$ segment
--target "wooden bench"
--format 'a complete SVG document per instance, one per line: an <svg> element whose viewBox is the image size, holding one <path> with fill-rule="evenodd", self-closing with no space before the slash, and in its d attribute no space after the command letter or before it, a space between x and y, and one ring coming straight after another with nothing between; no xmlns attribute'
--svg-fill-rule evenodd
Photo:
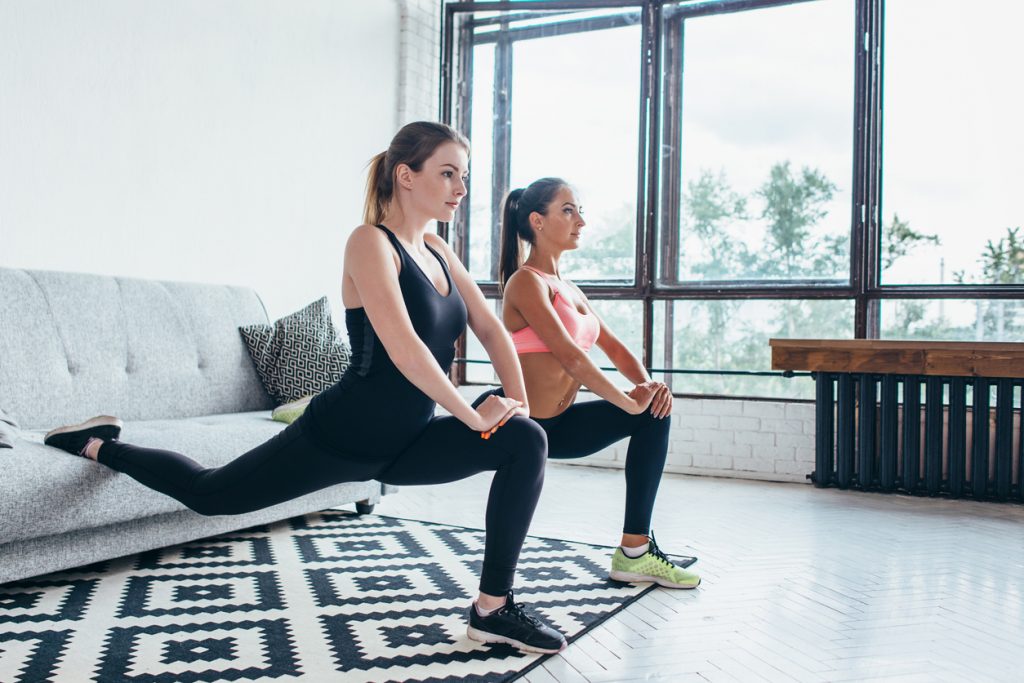
<svg viewBox="0 0 1024 683"><path fill-rule="evenodd" d="M1024 343L950 342L869 340L806 340L770 339L773 370L812 372L816 383L816 468L811 478L815 485L962 497L1024 501L1024 428L1019 412L1024 390Z"/></svg>

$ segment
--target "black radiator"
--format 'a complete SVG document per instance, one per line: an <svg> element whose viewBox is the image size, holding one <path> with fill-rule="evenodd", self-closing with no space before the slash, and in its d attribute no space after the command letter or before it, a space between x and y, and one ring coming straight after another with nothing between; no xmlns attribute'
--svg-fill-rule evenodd
<svg viewBox="0 0 1024 683"><path fill-rule="evenodd" d="M809 476L816 486L961 497L985 500L1024 502L1024 425L1020 408L1024 395L1024 380L906 375L819 372L814 373L816 384L816 470Z"/></svg>

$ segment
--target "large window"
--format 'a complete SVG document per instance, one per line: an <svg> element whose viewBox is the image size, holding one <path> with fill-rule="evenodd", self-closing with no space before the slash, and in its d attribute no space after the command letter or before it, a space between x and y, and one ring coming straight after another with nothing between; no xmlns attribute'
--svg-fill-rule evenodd
<svg viewBox="0 0 1024 683"><path fill-rule="evenodd" d="M564 178L578 190L590 228L586 229L586 248L566 256L565 267L578 280L632 283L635 279L639 129L638 115L641 42L638 12L539 12L487 13L463 25L462 69L472 87L461 91L466 107L459 125L472 139L470 212L459 228L468 246L470 271L481 283L497 280L501 202L508 191L549 175Z"/></svg>
<svg viewBox="0 0 1024 683"><path fill-rule="evenodd" d="M849 45L855 19L853 0L822 0L815 2L688 18L686 2L664 6L664 127L668 132L662 149L663 179L678 179L666 197L658 245L663 249L661 280L666 283L759 280L816 280L847 285L850 274L850 220L852 191L853 55Z"/></svg>
<svg viewBox="0 0 1024 683"><path fill-rule="evenodd" d="M531 2L459 2L446 9L441 113L473 139L470 209L449 226L450 237L489 297L499 298L496 280L500 202L508 191L543 176L562 176L578 188L589 224L580 249L566 256L562 272L582 286L610 327L677 393L810 399L810 384L770 373L769 337L1021 340L1024 330L1024 203L1017 198L1024 183L1024 134L1015 119L1024 99L1014 80L1024 63L1012 33L1024 18L1024 7L1013 0L981 0L968 6L953 0L542 0ZM491 369L480 365L462 378L488 382ZM482 349L471 340L465 356L482 361Z"/></svg>

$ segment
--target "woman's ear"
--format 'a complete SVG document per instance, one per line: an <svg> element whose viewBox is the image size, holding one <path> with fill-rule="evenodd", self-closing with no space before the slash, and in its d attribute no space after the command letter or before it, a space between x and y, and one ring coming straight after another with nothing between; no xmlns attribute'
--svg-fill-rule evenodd
<svg viewBox="0 0 1024 683"><path fill-rule="evenodd" d="M410 167L407 164L401 163L396 166L394 171L395 175L395 183L407 190L412 189L413 173Z"/></svg>
<svg viewBox="0 0 1024 683"><path fill-rule="evenodd" d="M534 232L542 230L543 221L543 217L538 211L534 211L530 213L528 218L530 226Z"/></svg>

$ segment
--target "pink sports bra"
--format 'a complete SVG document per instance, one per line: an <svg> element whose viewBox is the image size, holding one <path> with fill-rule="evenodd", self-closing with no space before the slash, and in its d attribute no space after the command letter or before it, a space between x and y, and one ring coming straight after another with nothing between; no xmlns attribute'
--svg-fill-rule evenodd
<svg viewBox="0 0 1024 683"><path fill-rule="evenodd" d="M568 296L562 293L567 285L556 277L549 275L529 266L521 266L539 275L547 282L554 292L553 306L557 315L571 338L584 352L588 352L599 336L600 323L592 313L581 314ZM511 335L517 354L551 352L548 347L529 325L511 333Z"/></svg>

